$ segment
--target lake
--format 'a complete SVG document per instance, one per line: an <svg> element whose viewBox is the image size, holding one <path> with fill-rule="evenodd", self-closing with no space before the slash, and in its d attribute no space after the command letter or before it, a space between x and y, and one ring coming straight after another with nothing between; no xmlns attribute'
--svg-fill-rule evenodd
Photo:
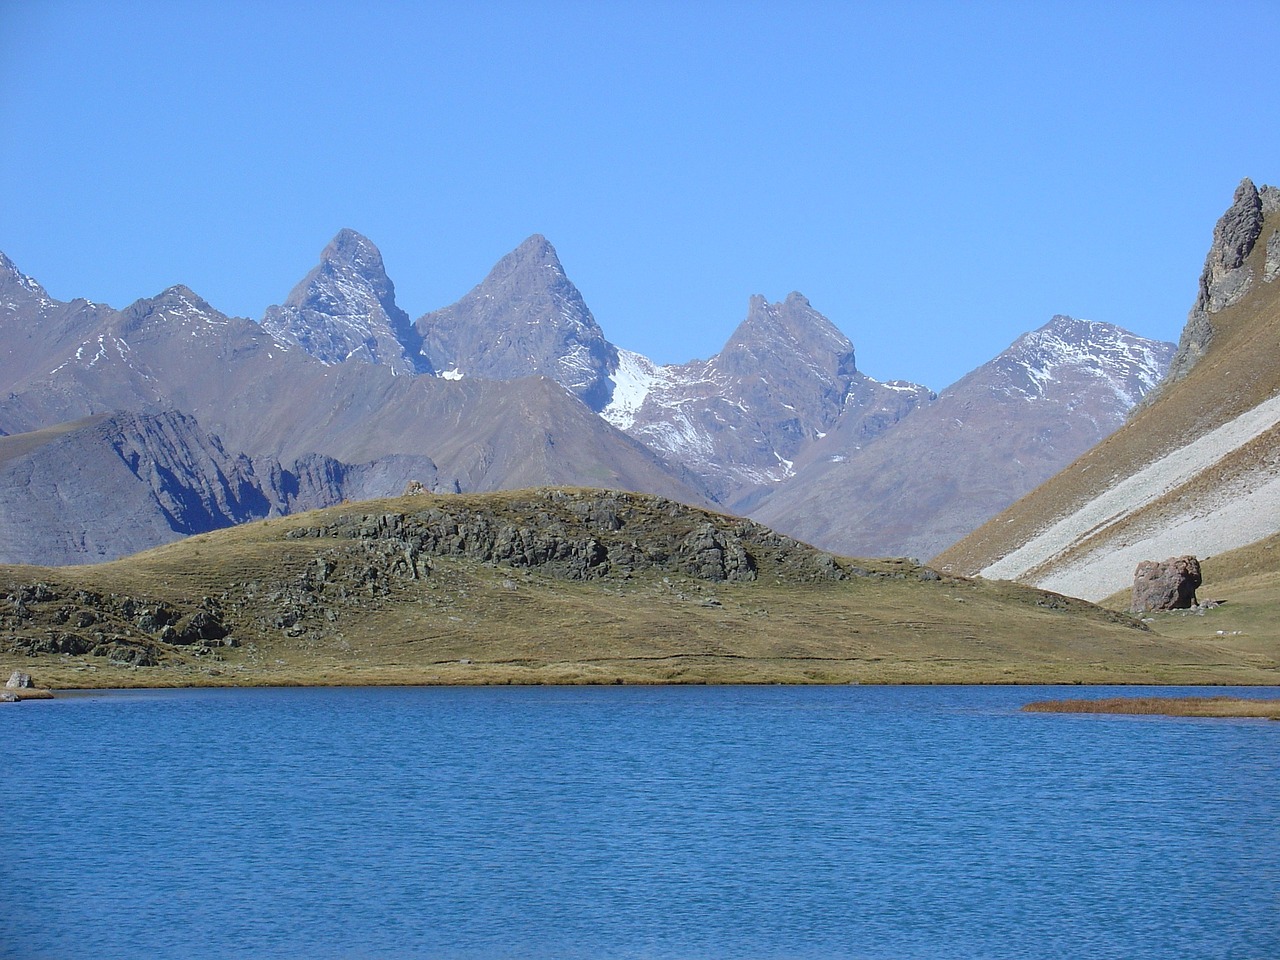
<svg viewBox="0 0 1280 960"><path fill-rule="evenodd" d="M841 687L378 688L145 691L73 695L0 707L6 773L0 805L0 958L36 958L600 958L626 960L867 958L1280 958L1280 722L1019 714L1017 707L1035 698L1153 693L1148 687Z"/></svg>

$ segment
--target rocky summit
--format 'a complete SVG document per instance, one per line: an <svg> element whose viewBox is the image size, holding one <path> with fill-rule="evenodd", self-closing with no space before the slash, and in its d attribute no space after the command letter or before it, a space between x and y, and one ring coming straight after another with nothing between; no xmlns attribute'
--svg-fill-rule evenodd
<svg viewBox="0 0 1280 960"><path fill-rule="evenodd" d="M394 286L385 271L381 253L373 243L352 229L342 229L321 254L320 263L294 288L283 305L269 307L261 321L262 327L283 343L294 344L326 364L352 360L384 365L397 374L430 373L431 368L421 353L421 342L406 313L396 305Z"/></svg>
<svg viewBox="0 0 1280 960"><path fill-rule="evenodd" d="M857 370L854 345L800 293L793 292L782 302L770 303L761 295L750 298L748 313L719 353L708 360L658 367L639 355L623 353L614 377L613 398L601 414L621 429L697 473L722 504L749 511L750 500L762 489L789 478L814 444L840 425L869 439L888 430L931 395L927 388L901 382L881 384Z"/></svg>
<svg viewBox="0 0 1280 960"><path fill-rule="evenodd" d="M568 278L550 242L535 234L498 262L486 278L455 304L422 316L416 323L425 359L445 378L474 377L503 380L539 375L559 383L596 411L608 403L608 371L617 365L617 349L608 342L577 288Z"/></svg>

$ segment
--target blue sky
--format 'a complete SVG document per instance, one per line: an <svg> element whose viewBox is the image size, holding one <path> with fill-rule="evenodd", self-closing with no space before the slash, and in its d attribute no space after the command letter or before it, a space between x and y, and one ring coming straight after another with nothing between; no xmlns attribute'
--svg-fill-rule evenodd
<svg viewBox="0 0 1280 960"><path fill-rule="evenodd" d="M797 289L853 339L865 372L945 386L1057 312L1118 323L1150 337L1178 338L1213 229L1240 178L1280 181L1280 125L1269 71L1280 37L1280 5L1272 3L525 3L268 3L83 3L0 0L1 249L61 299L83 296L120 306L182 281L227 313L255 317L284 298L341 226L357 228L381 247L401 304L413 317L456 300L529 233L545 233L611 340L666 363L714 353L744 316L751 293L777 300Z"/></svg>

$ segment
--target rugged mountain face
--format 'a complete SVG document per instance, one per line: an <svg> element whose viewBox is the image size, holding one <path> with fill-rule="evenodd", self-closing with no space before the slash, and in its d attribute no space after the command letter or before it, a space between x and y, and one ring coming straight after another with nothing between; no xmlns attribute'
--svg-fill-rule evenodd
<svg viewBox="0 0 1280 960"><path fill-rule="evenodd" d="M392 457L375 464L351 465L314 454L285 468L272 458L254 459L226 452L218 438L207 434L194 419L175 411L156 414L99 415L29 433L0 437L0 562L52 565L104 561L193 534L339 502L400 493L411 479L430 489L437 485L434 465L426 458Z"/></svg>
<svg viewBox="0 0 1280 960"><path fill-rule="evenodd" d="M1176 375L1114 435L936 559L948 569L1023 580L1080 597L1101 598L1130 586L1137 562L1183 555L1206 556L1237 548L1280 531L1280 293L1280 192L1266 186L1259 191L1246 179L1216 229L1200 288L1175 360Z"/></svg>
<svg viewBox="0 0 1280 960"><path fill-rule="evenodd" d="M654 490L683 501L705 502L704 495L644 446L613 429L555 383L536 377L505 383L476 379L454 382L428 376L400 376L385 363L325 363L276 338L255 322L224 316L187 287L177 286L118 311L81 301L65 304L53 300L6 261L0 317L0 434L26 434L104 414L180 412L199 420L233 458L243 453L256 464L367 464L364 476L387 475L396 484L370 491L382 496L404 488L402 470L430 467L430 474L411 477L438 489L485 490L553 483ZM319 506L336 500L309 496L299 473L299 493L275 497L283 505ZM113 476L128 484L137 482L114 469L79 465L86 478ZM359 485L348 477L333 490L335 499L348 498ZM161 514L140 524L150 530L173 531Z"/></svg>
<svg viewBox="0 0 1280 960"><path fill-rule="evenodd" d="M906 383L880 384L856 370L854 345L798 292L773 305L757 295L750 300L748 315L720 352L709 360L659 367L638 354L622 351L613 376L613 396L601 415L621 429L697 473L723 503L738 508L762 487L789 477L810 448L840 422L870 438L884 432L931 395L926 388Z"/></svg>
<svg viewBox="0 0 1280 960"><path fill-rule="evenodd" d="M852 343L798 293L775 305L753 297L746 319L712 360L661 367L608 341L546 239L535 234L497 264L487 278L458 303L420 318L415 327L422 366L437 369L441 378L511 380L542 375L560 384L607 420L685 470L721 504L741 510L772 483L789 476L812 443L839 421L865 441L887 430L931 394L926 388L904 383L882 385L856 371ZM279 338L288 338L328 364L360 359L406 373L411 344L402 327L380 319L395 309L385 293L390 289L374 247L358 235L344 231L326 253L321 266L291 294L289 306L270 310L262 325ZM382 346L378 348L364 318L377 314ZM345 264L355 259L362 267L354 271ZM384 347L393 341L402 352Z"/></svg>
<svg viewBox="0 0 1280 960"><path fill-rule="evenodd" d="M897 427L885 442L870 445L836 430L815 447L815 457L752 510L752 517L814 543L846 554L933 556L1034 487L1120 426L1136 402L1160 380L1172 356L1174 345L1140 338L1112 325L1058 316L1036 331L1024 335L996 358L972 372Z"/></svg>
<svg viewBox="0 0 1280 960"><path fill-rule="evenodd" d="M540 374L558 382L594 410L600 410L609 400L608 372L617 365L617 349L607 341L576 287L570 282L550 242L535 234L502 259L484 280L457 303L419 318L416 324L425 358L444 378L474 377L505 380Z"/></svg>
<svg viewBox="0 0 1280 960"><path fill-rule="evenodd" d="M66 303L52 299L38 282L21 272L5 254L0 253L0 382L12 383L37 371L46 372L59 363L69 348L82 350L82 359L91 360L100 345L89 339L90 331L95 331L112 308L79 299Z"/></svg>
<svg viewBox="0 0 1280 960"><path fill-rule="evenodd" d="M432 370L421 352L421 341L407 314L396 305L394 286L385 271L380 251L366 238L352 230L344 228L322 252L320 263L293 290L283 305L268 308L261 325L281 343L295 344L327 365L350 360L384 365L397 374L428 373Z"/></svg>

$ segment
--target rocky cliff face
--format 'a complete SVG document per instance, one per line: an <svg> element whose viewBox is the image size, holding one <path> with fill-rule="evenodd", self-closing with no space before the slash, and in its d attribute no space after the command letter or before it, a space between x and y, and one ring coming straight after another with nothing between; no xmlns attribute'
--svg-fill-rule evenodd
<svg viewBox="0 0 1280 960"><path fill-rule="evenodd" d="M344 228L322 252L320 263L293 290L283 305L268 308L261 325L283 344L294 344L326 364L353 361L385 365L396 374L431 373L431 367L421 352L421 340L405 312L396 305L394 286L386 273L380 251L366 238L352 230Z"/></svg>
<svg viewBox="0 0 1280 960"><path fill-rule="evenodd" d="M1199 282L1197 298L1188 316L1169 375L1170 382L1181 379L1204 354L1214 334L1213 315L1241 301L1248 292L1255 279L1254 271L1247 261L1262 232L1266 207L1273 210L1280 206L1280 190L1265 185L1260 192L1249 178L1244 178L1236 190L1231 205L1215 226L1212 241ZM1273 279L1280 267L1280 231L1275 231L1268 240L1265 279Z"/></svg>
<svg viewBox="0 0 1280 960"><path fill-rule="evenodd" d="M812 460L755 506L750 515L778 529L837 552L859 555L908 555L928 559L984 522L1118 428L1139 399L1159 382L1172 356L1174 345L1140 338L1112 325L1058 316L943 392L935 402L914 413L881 442L871 444L837 429L815 446Z"/></svg>
<svg viewBox="0 0 1280 960"><path fill-rule="evenodd" d="M100 415L31 433L0 437L0 562L57 565L109 560L186 536L349 500L398 494L411 479L430 491L442 490L435 465L426 457L391 457L373 464L348 464L315 454L284 467L273 458L252 458L228 451L192 418L177 411L159 413Z"/></svg>
<svg viewBox="0 0 1280 960"><path fill-rule="evenodd" d="M501 260L484 280L457 303L419 318L416 324L426 360L445 378L473 377L506 380L533 375L545 376L562 385L595 411L601 409L609 400L608 372L617 365L617 349L607 341L576 287L568 279L552 245L543 237L535 234Z"/></svg>

